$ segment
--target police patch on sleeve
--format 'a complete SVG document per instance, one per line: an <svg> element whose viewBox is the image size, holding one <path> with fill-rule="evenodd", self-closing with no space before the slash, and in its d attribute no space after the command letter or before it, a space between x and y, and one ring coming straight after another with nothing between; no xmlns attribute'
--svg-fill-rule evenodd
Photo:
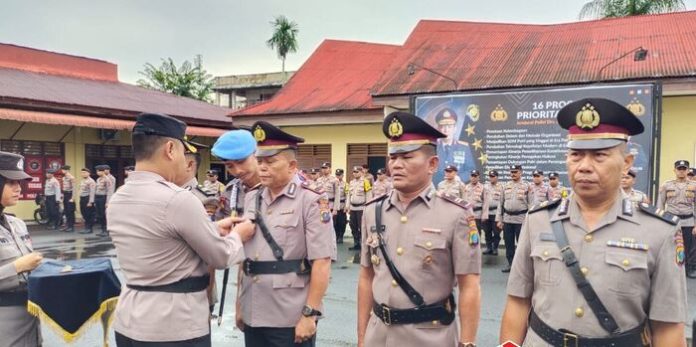
<svg viewBox="0 0 696 347"><path fill-rule="evenodd" d="M469 224L468 241L470 246L478 246L480 242L480 238L477 227L476 223L473 217L469 218L468 226Z"/></svg>
<svg viewBox="0 0 696 347"><path fill-rule="evenodd" d="M676 255L675 260L677 264L677 265L682 266L684 265L685 259L686 258L685 253L684 242L683 237L681 231L677 230L675 234L674 238L676 250Z"/></svg>
<svg viewBox="0 0 696 347"><path fill-rule="evenodd" d="M318 203L319 203L320 211L320 219L322 223L327 223L331 221L331 213L329 209L329 204L327 199L323 198L321 198Z"/></svg>

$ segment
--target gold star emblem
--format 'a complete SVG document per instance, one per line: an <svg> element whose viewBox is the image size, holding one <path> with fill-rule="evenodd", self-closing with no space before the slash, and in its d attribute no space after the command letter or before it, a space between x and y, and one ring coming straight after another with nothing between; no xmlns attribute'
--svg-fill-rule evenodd
<svg viewBox="0 0 696 347"><path fill-rule="evenodd" d="M478 158L481 162L482 165L484 165L488 162L488 158L487 154L483 153L481 153L481 154Z"/></svg>
<svg viewBox="0 0 696 347"><path fill-rule="evenodd" d="M473 143L473 147L476 149L481 150L482 148L482 140L480 139L475 139Z"/></svg>
<svg viewBox="0 0 696 347"><path fill-rule="evenodd" d="M475 135L475 125L473 125L469 124L467 128L465 130L467 134L468 135L470 136Z"/></svg>

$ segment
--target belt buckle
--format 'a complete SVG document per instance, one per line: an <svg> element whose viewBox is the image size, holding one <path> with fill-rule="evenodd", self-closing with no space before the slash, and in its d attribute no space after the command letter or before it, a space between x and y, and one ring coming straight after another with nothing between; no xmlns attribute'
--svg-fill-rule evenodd
<svg viewBox="0 0 696 347"><path fill-rule="evenodd" d="M382 305L382 320L385 325L389 326L392 324L391 315L391 311L389 307L385 305Z"/></svg>
<svg viewBox="0 0 696 347"><path fill-rule="evenodd" d="M243 270L245 274L245 275L249 275L251 268L250 270L251 261L248 259L246 259L243 264Z"/></svg>
<svg viewBox="0 0 696 347"><path fill-rule="evenodd" d="M563 333L563 347L569 347L571 346L575 347L579 347L579 339L578 335L570 333ZM572 341L575 343L571 344L568 343Z"/></svg>

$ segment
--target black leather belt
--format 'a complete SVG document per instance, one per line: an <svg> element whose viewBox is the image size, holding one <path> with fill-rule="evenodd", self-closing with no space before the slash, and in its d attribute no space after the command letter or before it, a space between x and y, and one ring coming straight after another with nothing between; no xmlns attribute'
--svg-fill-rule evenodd
<svg viewBox="0 0 696 347"><path fill-rule="evenodd" d="M649 341L648 337L643 335L645 329L644 324L638 327L625 332L608 337L602 338L592 338L582 337L565 330L558 331L549 326L538 317L533 310L530 315L530 326L535 333L545 341L553 346L574 347L595 347L618 346L649 346L645 341Z"/></svg>
<svg viewBox="0 0 696 347"><path fill-rule="evenodd" d="M355 207L359 206L363 206L364 204L365 203L361 203L355 204L356 203L351 203L352 206L357 206Z"/></svg>
<svg viewBox="0 0 696 347"><path fill-rule="evenodd" d="M170 284L154 286L143 286L127 284L127 287L134 290L148 292L157 292L180 293L190 293L202 291L208 287L210 278L207 274L206 276L189 277Z"/></svg>
<svg viewBox="0 0 696 347"><path fill-rule="evenodd" d="M681 219L688 219L694 216L692 215L694 214L679 215L677 214L676 216Z"/></svg>
<svg viewBox="0 0 696 347"><path fill-rule="evenodd" d="M19 292L0 292L0 307L19 306L27 306L28 296L28 291L21 291Z"/></svg>
<svg viewBox="0 0 696 347"><path fill-rule="evenodd" d="M482 209L482 207L480 206L478 207L474 207L473 209L474 213L476 211L481 211Z"/></svg>
<svg viewBox="0 0 696 347"><path fill-rule="evenodd" d="M311 265L308 259L273 261L253 261L248 258L244 260L242 269L246 275L267 274L277 274L296 273L299 275L306 275L311 273Z"/></svg>
<svg viewBox="0 0 696 347"><path fill-rule="evenodd" d="M102 198L106 199L107 197L107 195L101 195L95 194L95 199L98 198Z"/></svg>
<svg viewBox="0 0 696 347"><path fill-rule="evenodd" d="M517 211L509 211L505 210L505 213L508 215L512 216L525 214L529 211L526 209L525 210Z"/></svg>
<svg viewBox="0 0 696 347"><path fill-rule="evenodd" d="M452 294L448 298L434 304L407 309L393 309L386 305L373 302L373 312L385 325L404 324L413 324L427 322L438 321L442 324L447 325L451 324L454 320L455 302Z"/></svg>
<svg viewBox="0 0 696 347"><path fill-rule="evenodd" d="M347 200L343 199L340 199L339 202L344 202Z"/></svg>

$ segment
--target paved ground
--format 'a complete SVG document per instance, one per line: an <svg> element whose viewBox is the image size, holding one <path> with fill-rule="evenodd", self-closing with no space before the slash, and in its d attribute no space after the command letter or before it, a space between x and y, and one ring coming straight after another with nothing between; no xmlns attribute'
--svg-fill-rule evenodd
<svg viewBox="0 0 696 347"><path fill-rule="evenodd" d="M331 282L325 301L326 318L320 322L317 346L339 347L356 345L356 299L357 277L359 265L350 263L352 253L346 249L352 244L352 240L346 238L346 244L339 245L339 255L341 260L333 265ZM45 257L61 259L73 259L103 257L112 258L117 274L121 276L120 269L116 260L114 251L109 239L73 234L50 232L31 228L33 240L36 249L44 253ZM500 271L505 261L502 255L498 257L485 256L482 277L482 312L478 336L478 345L483 347L496 346L501 314L503 309L507 276ZM234 308L235 286L231 278L222 326L212 325L213 346L243 346L243 339L240 331L234 328ZM101 328L93 325L84 336L72 344L76 347L101 347ZM696 280L688 280L690 319L694 319L696 312ZM45 347L62 346L66 345L45 325L43 329ZM219 289L221 287L222 271L217 276ZM111 347L115 346L111 332Z"/></svg>

